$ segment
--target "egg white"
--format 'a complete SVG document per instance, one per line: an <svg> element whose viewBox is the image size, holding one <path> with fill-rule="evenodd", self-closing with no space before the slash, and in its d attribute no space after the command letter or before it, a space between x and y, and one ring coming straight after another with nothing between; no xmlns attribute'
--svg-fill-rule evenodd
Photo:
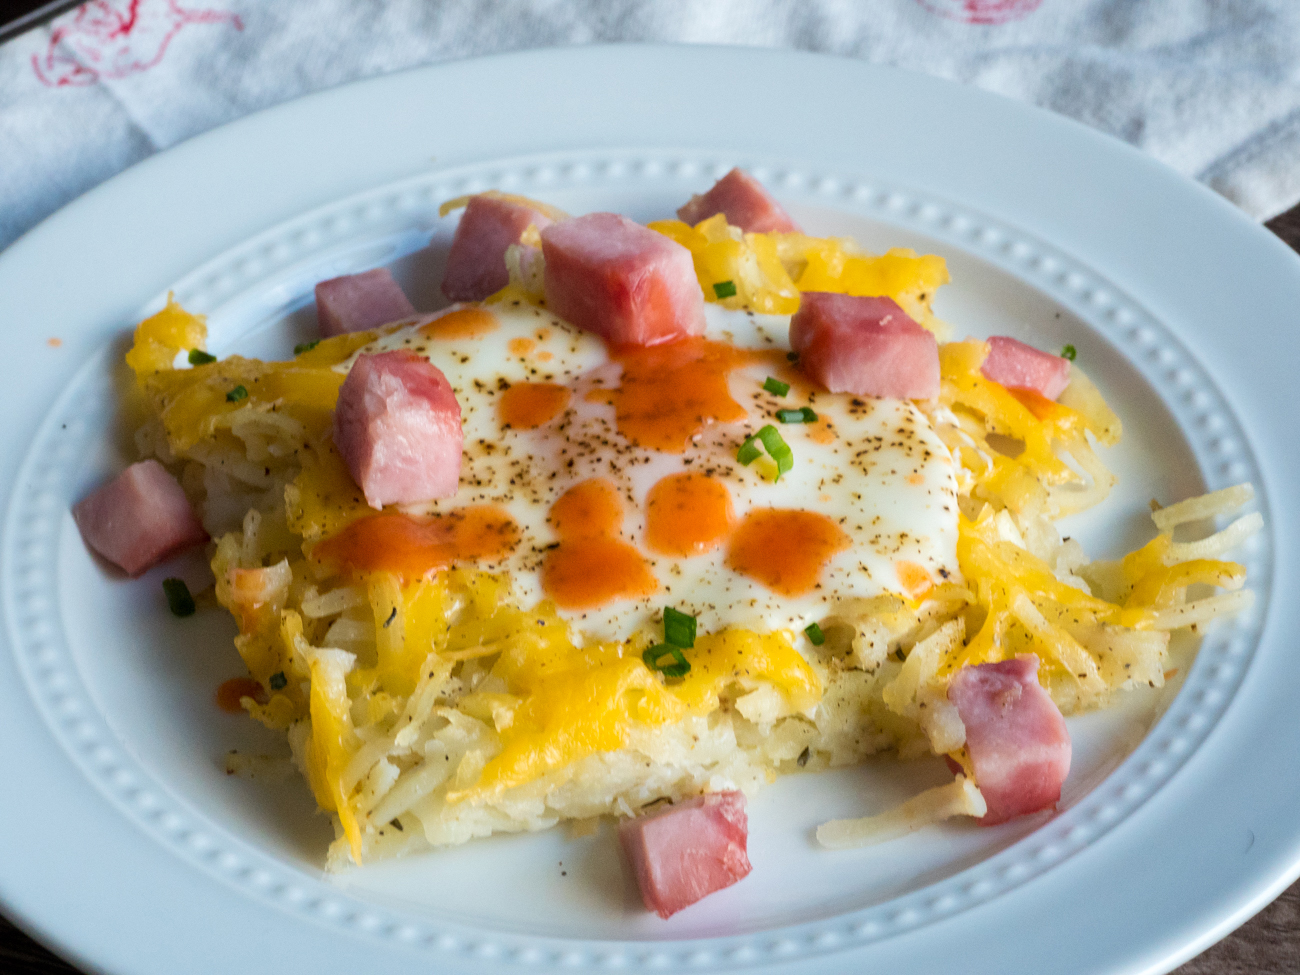
<svg viewBox="0 0 1300 975"><path fill-rule="evenodd" d="M596 608L562 613L589 639L624 639L638 629L656 630L665 604L697 617L702 633L730 626L797 632L836 613L846 601L902 591L894 564L901 559L924 566L935 580L956 578L957 501L952 458L921 412L909 402L817 392L807 403L793 393L781 399L761 389L769 370L761 364L739 367L731 374L730 392L749 414L743 422L711 424L682 455L631 446L617 431L613 406L585 399L587 389L617 387L621 367L609 358L603 341L527 304L491 305L500 327L476 338L430 339L411 326L382 337L357 354L406 348L426 356L447 375L462 409L465 442L459 492L452 498L406 510L443 513L472 504L499 504L517 521L523 541L502 560L478 563L482 569L507 572L523 606L542 600L541 567L547 548L558 540L546 520L552 503L573 485L591 478L606 478L618 486L626 510L621 539L638 546L661 585L650 598L618 600ZM738 524L751 509L765 507L805 509L832 517L852 540L849 548L833 557L822 573L820 588L797 599L779 595L726 567L726 543L708 553L688 558L658 556L644 544L646 494L660 479L678 472L707 470L729 487ZM794 467L774 484L761 476L759 463L745 468L734 459L743 439L774 419L776 409L807 405L832 422L837 435L831 443L816 444L803 424L776 424L794 454ZM521 382L560 383L576 390L564 414L535 430L502 429L497 404L505 386ZM709 305L707 337L744 348L788 350L788 317L754 315ZM513 339L529 339L534 346L522 356L509 348Z"/></svg>

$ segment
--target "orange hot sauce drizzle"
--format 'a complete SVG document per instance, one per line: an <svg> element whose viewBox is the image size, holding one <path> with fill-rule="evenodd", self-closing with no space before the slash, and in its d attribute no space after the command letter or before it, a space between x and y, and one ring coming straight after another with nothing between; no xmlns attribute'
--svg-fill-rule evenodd
<svg viewBox="0 0 1300 975"><path fill-rule="evenodd" d="M498 416L501 424L517 430L535 429L551 421L567 407L571 396L571 389L561 385L548 383L516 383L503 392L498 402Z"/></svg>
<svg viewBox="0 0 1300 975"><path fill-rule="evenodd" d="M524 337L517 337L509 341L507 345L508 350L511 355L520 356L525 356L532 352L536 346L536 342L532 339Z"/></svg>
<svg viewBox="0 0 1300 975"><path fill-rule="evenodd" d="M615 486L605 479L593 479L577 484L560 497L551 508L550 521L560 540L557 546L549 550L542 568L542 588L560 608L573 610L593 608L620 598L642 598L655 592L659 585L637 548L617 538L625 514Z"/></svg>
<svg viewBox="0 0 1300 975"><path fill-rule="evenodd" d="M517 545L521 537L519 528L507 512L495 505L475 505L440 515L418 516L399 513L382 513L354 521L336 535L321 542L312 550L311 557L339 571L351 575L381 571L396 574L405 584L457 563L502 557Z"/></svg>
<svg viewBox="0 0 1300 975"><path fill-rule="evenodd" d="M1034 390L1025 388L1005 387L1007 392L1030 411L1038 421L1049 422L1064 417L1070 416L1068 408L1055 401L1046 398Z"/></svg>
<svg viewBox="0 0 1300 975"><path fill-rule="evenodd" d="M452 310L422 325L417 331L428 338L447 340L478 338L497 329L499 324L497 318L489 311L474 306Z"/></svg>
<svg viewBox="0 0 1300 975"><path fill-rule="evenodd" d="M933 579L925 568L917 563L905 560L899 560L894 563L895 571L905 595L910 599L919 600L934 586Z"/></svg>
<svg viewBox="0 0 1300 975"><path fill-rule="evenodd" d="M740 366L773 357L768 353L740 349L696 336L649 347L611 347L609 356L623 366L620 388L588 392L588 400L608 402L614 406L618 431L634 445L672 453L684 453L694 436L714 422L735 422L746 418L746 410L731 397L728 387L729 372Z"/></svg>
<svg viewBox="0 0 1300 975"><path fill-rule="evenodd" d="M833 425L829 420L823 418L807 428L807 437L811 442L821 445L825 445L835 442L836 434Z"/></svg>
<svg viewBox="0 0 1300 975"><path fill-rule="evenodd" d="M733 536L727 554L727 565L734 571L753 579L778 594L793 597L804 595L815 588L825 567L834 555L850 546L850 538L833 520L824 515L803 510L766 508L752 510L743 520Z"/></svg>
<svg viewBox="0 0 1300 975"><path fill-rule="evenodd" d="M725 484L700 473L682 473L665 477L653 486L647 496L646 509L646 542L651 549L664 555L686 557L702 554L711 550L723 542L732 529L735 519L731 496Z"/></svg>
<svg viewBox="0 0 1300 975"><path fill-rule="evenodd" d="M235 714L242 712L241 698L249 697L260 703L266 703L267 695L260 683L250 677L238 677L224 681L218 688L215 695L215 703L224 713Z"/></svg>

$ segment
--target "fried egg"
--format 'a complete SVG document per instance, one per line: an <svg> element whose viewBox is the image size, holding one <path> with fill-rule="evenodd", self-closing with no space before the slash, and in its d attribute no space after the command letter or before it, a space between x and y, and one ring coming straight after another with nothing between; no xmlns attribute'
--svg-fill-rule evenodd
<svg viewBox="0 0 1300 975"><path fill-rule="evenodd" d="M810 386L788 356L788 319L708 306L705 336L648 349L609 349L603 340L523 302L463 307L388 333L356 354L406 349L426 357L447 375L462 410L464 442L459 490L454 497L405 510L444 515L472 505L495 505L515 520L521 541L504 554L477 567L508 574L522 606L551 598L587 640L618 640L655 627L665 605L694 616L706 633L729 627L797 631L834 615L849 601L892 593L916 599L931 586L958 577L956 485L952 458L921 411L911 402L829 393ZM770 424L779 436L772 451L755 435ZM782 471L772 453L781 454L789 447L790 469Z"/></svg>

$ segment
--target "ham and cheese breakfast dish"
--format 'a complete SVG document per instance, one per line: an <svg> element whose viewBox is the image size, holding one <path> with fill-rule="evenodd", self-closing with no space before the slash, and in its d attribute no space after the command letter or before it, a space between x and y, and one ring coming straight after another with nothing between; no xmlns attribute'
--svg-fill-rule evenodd
<svg viewBox="0 0 1300 975"><path fill-rule="evenodd" d="M613 817L648 907L665 917L749 873L745 800L777 775L849 764L882 750L946 758L956 777L880 817L824 824L818 837L828 848L877 841L954 814L991 824L1054 806L1071 764L1066 714L1104 706L1117 691L1164 682L1169 632L1248 605L1243 569L1221 557L1260 525L1253 514L1200 541L1174 540L1174 529L1248 503L1248 485L1157 509L1154 540L1117 562L1090 562L1077 541L1062 541L1054 521L1104 500L1114 481L1093 448L1117 442L1121 424L1077 365L1007 337L950 342L931 302L948 275L943 259L902 250L870 256L848 240L806 236L758 182L735 170L668 220L644 226L612 213L571 217L543 203L491 192L464 199L442 286L451 308L420 315L384 268L320 283L316 293L321 335L284 363L208 356L204 321L173 303L138 326L128 360L151 412L137 439L145 459L73 510L88 545L132 575L210 536L216 597L240 625L236 646L250 675L242 705L256 719L287 734L295 761L336 828L331 869L489 835Z"/></svg>

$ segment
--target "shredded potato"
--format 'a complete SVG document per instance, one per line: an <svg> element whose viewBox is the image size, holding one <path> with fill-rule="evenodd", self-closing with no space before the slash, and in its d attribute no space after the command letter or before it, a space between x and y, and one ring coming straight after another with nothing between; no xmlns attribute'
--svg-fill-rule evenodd
<svg viewBox="0 0 1300 975"><path fill-rule="evenodd" d="M1254 500L1254 488L1248 484L1241 484L1196 497L1187 499L1155 510L1151 516L1160 532L1171 531L1181 524L1227 514Z"/></svg>
<svg viewBox="0 0 1300 975"><path fill-rule="evenodd" d="M802 655L787 634L729 630L699 637L691 677L670 688L640 661L650 637L639 633L625 644L585 644L549 603L519 607L507 579L459 567L410 583L381 572L359 581L334 576L303 552L359 515L353 486L328 433L342 373L336 367L379 332L327 338L286 364L232 358L192 368L174 368L180 351L204 347L205 324L171 300L163 311L140 324L127 360L152 411L136 442L177 472L215 539L216 597L240 624L235 646L267 697L243 702L254 718L287 734L296 763L337 828L330 869L480 836L632 813L650 803L727 787L753 792L776 774L849 764L882 749L950 756L969 770L963 725L946 694L959 668L1031 653L1041 659L1040 680L1064 712L1102 707L1117 691L1164 682L1170 629L1199 625L1251 606L1242 566L1220 559L1263 526L1253 511L1203 539L1174 541L1174 529L1234 512L1254 498L1245 484L1155 510L1155 539L1119 560L1090 562L1078 542L1061 540L1055 521L1102 502L1116 481L1096 451L1119 441L1122 424L1078 366L1058 402L1003 387L983 376L984 341L941 345L941 396L926 408L932 425L952 453L960 497L958 560L961 576L921 593L847 602L823 622L825 645ZM745 234L716 216L693 227L674 220L650 225L690 249L706 299L731 307L789 315L805 289L889 295L940 337L948 330L931 309L934 291L949 279L943 259L898 249L873 257L851 241L792 234ZM832 848L877 842L955 815L983 816L984 800L970 777L960 776L882 815L823 824L817 839ZM511 284L497 297L537 300L542 272L534 232L507 253ZM709 667L709 654L740 654L750 665L743 679ZM559 699L581 692L587 707L566 712ZM257 762L231 758L231 771L256 772ZM236 403L225 395L235 382L252 392ZM735 295L720 297L713 285L734 283Z"/></svg>
<svg viewBox="0 0 1300 975"><path fill-rule="evenodd" d="M1219 616L1233 614L1245 611L1253 605L1255 595L1249 590L1240 590L1201 599L1165 610L1157 611L1151 614L1151 627L1156 630L1169 630L1206 623Z"/></svg>
<svg viewBox="0 0 1300 975"><path fill-rule="evenodd" d="M951 783L931 788L879 815L849 820L833 820L818 826L816 833L818 842L827 849L853 848L887 841L956 816L983 817L987 810L985 800L971 779L959 774Z"/></svg>
<svg viewBox="0 0 1300 975"><path fill-rule="evenodd" d="M1226 553L1260 531L1263 527L1262 515L1257 512L1252 512L1236 520L1225 529L1203 540L1187 543L1171 543L1164 558L1167 565L1173 565L1192 560L1211 559Z"/></svg>

